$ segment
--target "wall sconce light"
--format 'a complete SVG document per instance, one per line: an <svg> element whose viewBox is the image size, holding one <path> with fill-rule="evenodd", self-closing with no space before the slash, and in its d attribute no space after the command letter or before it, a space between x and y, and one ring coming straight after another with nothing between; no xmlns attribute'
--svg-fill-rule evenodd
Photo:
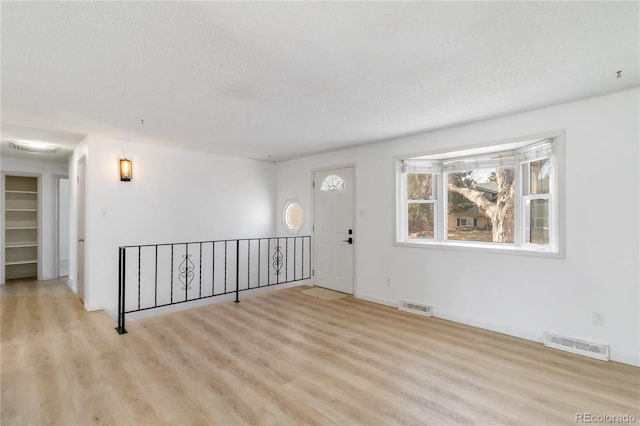
<svg viewBox="0 0 640 426"><path fill-rule="evenodd" d="M126 181L131 181L132 177L132 161L125 158L120 160L120 180L123 181L128 182Z"/></svg>

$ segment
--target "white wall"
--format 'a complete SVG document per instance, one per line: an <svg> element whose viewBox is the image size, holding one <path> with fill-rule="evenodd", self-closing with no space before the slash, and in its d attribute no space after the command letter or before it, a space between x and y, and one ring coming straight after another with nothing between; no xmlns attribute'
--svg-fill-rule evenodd
<svg viewBox="0 0 640 426"><path fill-rule="evenodd" d="M348 163L356 163L355 293L358 297L390 304L404 299L433 305L437 316L538 341L545 330L611 345L611 356L615 360L640 366L639 217L639 143L640 91L635 89L610 95L365 146L278 163L276 205L279 210L288 198L299 198L306 211L305 227L300 234L311 233L312 194L310 180L313 169ZM566 130L566 259L559 259L427 248L413 248L393 246L394 177L392 157L401 155L498 141L557 130ZM592 325L592 311L605 312L606 325L602 327ZM358 210L366 210L365 218L358 217ZM391 279L391 287L385 286L387 276ZM278 233L285 232L278 220Z"/></svg>
<svg viewBox="0 0 640 426"><path fill-rule="evenodd" d="M75 263L77 239L76 196L77 161L83 155L87 155L86 198L86 268L85 307L90 310L104 308L113 312L117 304L118 262L118 246L129 245L271 236L274 231L275 166L271 163L229 157L94 136L90 135L76 150L70 162L71 195L72 201L71 230L72 238L70 276L75 280L77 268ZM119 158L128 157L133 163L133 178L131 182L120 182L119 177Z"/></svg>
<svg viewBox="0 0 640 426"><path fill-rule="evenodd" d="M40 232L40 242L39 249L40 262L38 266L39 274L39 279L46 280L52 279L56 277L57 223L57 176L68 175L67 164L14 158L3 157L0 165L2 173L11 174L23 174L38 175L39 179ZM4 250L2 250L1 261L2 272L1 277L4 284ZM2 247L4 247L4 233L2 239Z"/></svg>
<svg viewBox="0 0 640 426"><path fill-rule="evenodd" d="M70 242L69 238L70 234L69 224L70 218L70 184L69 179L63 178L58 179L58 261L59 259L58 272L58 276L68 276L69 270L69 248Z"/></svg>

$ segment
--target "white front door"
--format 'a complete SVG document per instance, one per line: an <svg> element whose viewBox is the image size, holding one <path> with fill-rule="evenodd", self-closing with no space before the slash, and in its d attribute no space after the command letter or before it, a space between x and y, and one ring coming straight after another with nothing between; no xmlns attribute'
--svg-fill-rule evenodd
<svg viewBox="0 0 640 426"><path fill-rule="evenodd" d="M334 169L314 172L314 285L350 294L354 294L354 247L355 237L353 233L354 191L354 177L353 167Z"/></svg>

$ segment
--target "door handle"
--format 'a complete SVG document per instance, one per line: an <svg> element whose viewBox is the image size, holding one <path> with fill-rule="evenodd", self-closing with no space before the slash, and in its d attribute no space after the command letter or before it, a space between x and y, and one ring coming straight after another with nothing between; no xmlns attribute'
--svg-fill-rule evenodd
<svg viewBox="0 0 640 426"><path fill-rule="evenodd" d="M350 237L346 240L343 240L343 241L348 243L349 244L353 244L353 239L354 238Z"/></svg>
<svg viewBox="0 0 640 426"><path fill-rule="evenodd" d="M84 243L85 242L84 239L78 239L79 244L80 242Z"/></svg>

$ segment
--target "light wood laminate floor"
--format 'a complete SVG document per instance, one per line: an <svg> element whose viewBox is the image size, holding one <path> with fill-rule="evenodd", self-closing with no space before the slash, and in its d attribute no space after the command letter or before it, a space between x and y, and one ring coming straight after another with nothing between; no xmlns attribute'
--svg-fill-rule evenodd
<svg viewBox="0 0 640 426"><path fill-rule="evenodd" d="M576 424L576 413L634 415L639 423L640 369L612 362L606 363L545 348L539 344L434 318L424 318L353 298L325 301L302 294L303 286L243 298L240 304L227 302L128 324L129 334L120 336L114 331L115 324L102 312L88 313L62 281L9 283L2 289L1 318L1 425L160 425L249 424L256 425L347 424L380 425L409 424L530 424Z"/></svg>

